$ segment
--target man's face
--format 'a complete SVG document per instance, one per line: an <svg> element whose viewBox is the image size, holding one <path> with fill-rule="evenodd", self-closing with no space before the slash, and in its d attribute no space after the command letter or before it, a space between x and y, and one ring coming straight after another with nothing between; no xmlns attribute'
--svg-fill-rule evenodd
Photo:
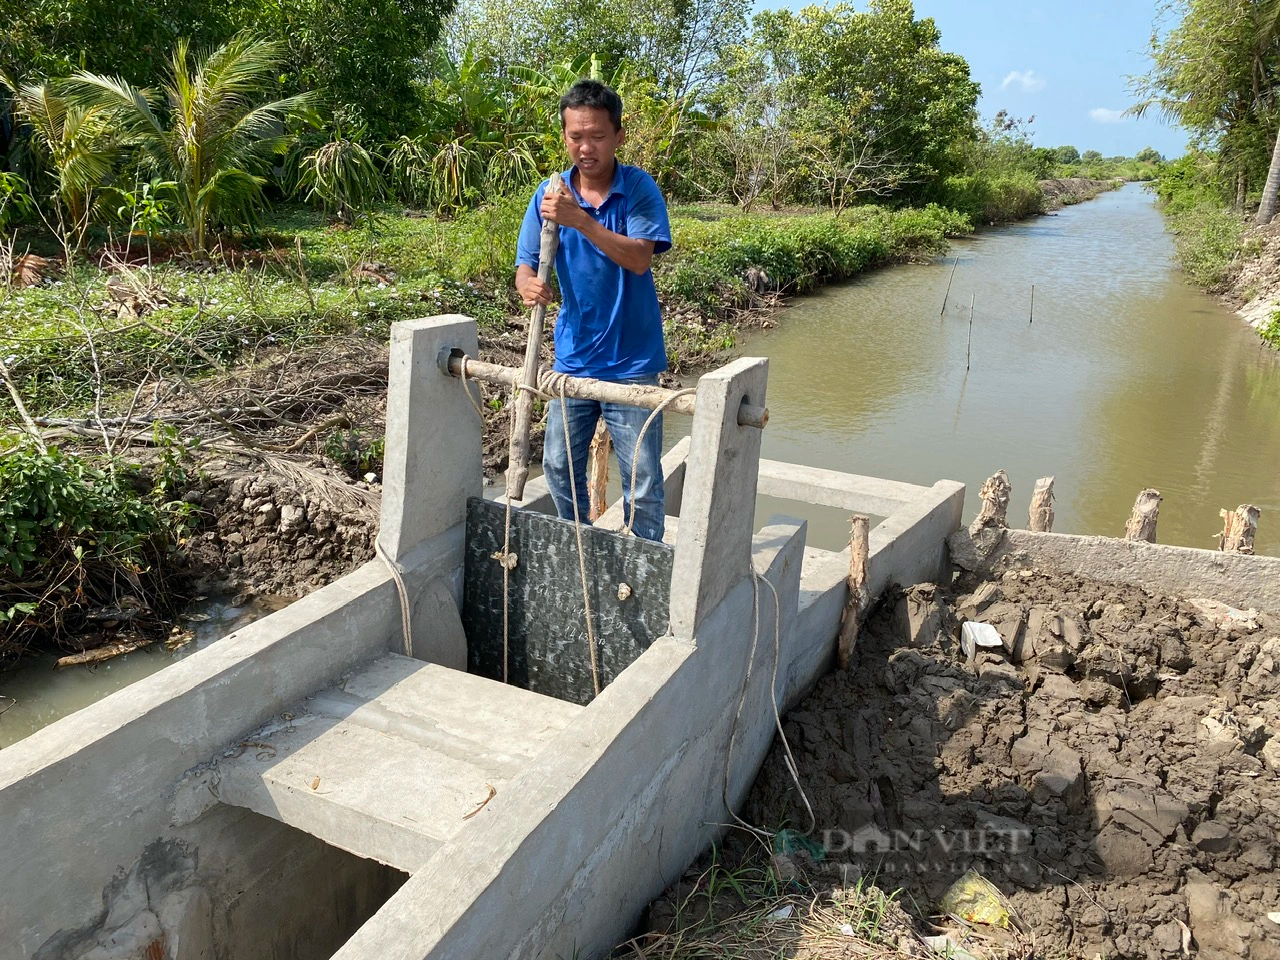
<svg viewBox="0 0 1280 960"><path fill-rule="evenodd" d="M615 129L607 111L603 108L587 107L570 107L563 112L563 137L571 160L586 176L591 177L603 171L610 171L618 148L625 142L625 131Z"/></svg>

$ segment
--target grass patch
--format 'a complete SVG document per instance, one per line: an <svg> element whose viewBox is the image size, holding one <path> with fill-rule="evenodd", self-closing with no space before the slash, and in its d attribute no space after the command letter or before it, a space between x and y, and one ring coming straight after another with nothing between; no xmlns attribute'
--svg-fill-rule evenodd
<svg viewBox="0 0 1280 960"><path fill-rule="evenodd" d="M864 879L846 888L828 886L818 890L798 881L780 879L767 858L755 856L732 869L715 859L697 877L679 882L650 907L650 925L656 928L620 946L618 955L657 960L691 960L708 957L760 958L799 957L821 960L849 957L897 957L901 938L915 939L913 922L894 896Z"/></svg>
<svg viewBox="0 0 1280 960"><path fill-rule="evenodd" d="M154 263L114 274L82 261L40 286L0 290L0 354L34 414L74 412L94 403L100 390L107 398L129 390L148 374L177 369L192 377L250 359L265 349L292 348L329 337L357 335L384 341L393 321L434 314L459 313L474 317L482 329L500 329L522 310L512 287L514 248L528 198L513 195L449 221L383 210L357 227L332 224L316 210L289 206L274 213L262 231L243 239L216 263L191 264L165 259L161 242ZM967 217L934 204L922 209L853 208L840 214L750 213L716 205L677 208L673 217L674 249L655 263L655 277L668 320L667 332L672 369L684 369L734 345L736 313L772 295L801 293L891 261L945 252L948 236L970 231ZM146 302L141 317L121 307L121 288ZM134 265L145 255L144 241L136 240L127 255Z"/></svg>
<svg viewBox="0 0 1280 960"><path fill-rule="evenodd" d="M1173 234L1177 260L1189 279L1196 284L1211 290L1220 287L1229 280L1235 262L1242 251L1244 223L1240 217L1225 207L1209 202L1204 202L1169 213L1169 225Z"/></svg>
<svg viewBox="0 0 1280 960"><path fill-rule="evenodd" d="M942 182L937 197L939 203L966 216L974 223L990 224L1014 221L1042 212L1044 203L1044 195L1035 177L1028 172L996 175L981 174L949 177Z"/></svg>

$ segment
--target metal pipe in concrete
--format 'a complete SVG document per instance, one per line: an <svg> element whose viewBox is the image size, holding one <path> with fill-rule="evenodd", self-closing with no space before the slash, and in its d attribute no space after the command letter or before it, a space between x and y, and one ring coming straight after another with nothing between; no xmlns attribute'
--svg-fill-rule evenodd
<svg viewBox="0 0 1280 960"><path fill-rule="evenodd" d="M565 376L563 380L564 394L568 397L627 404L652 410L660 406L677 392L663 387L613 383L599 380ZM454 350L440 356L442 370L452 376L462 378L465 363L466 378L514 387L523 380L523 371L517 367L510 367L476 360ZM737 425L764 428L769 418L768 408L750 404L744 401L740 406L737 417ZM688 394L676 397L667 404L664 409L692 416L695 409L695 395Z"/></svg>

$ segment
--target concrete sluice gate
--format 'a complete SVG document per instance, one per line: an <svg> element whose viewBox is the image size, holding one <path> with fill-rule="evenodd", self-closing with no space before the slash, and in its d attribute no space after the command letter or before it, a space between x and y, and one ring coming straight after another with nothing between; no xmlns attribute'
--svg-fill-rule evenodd
<svg viewBox="0 0 1280 960"><path fill-rule="evenodd" d="M381 546L400 573L409 602L410 644L406 644L396 577L381 560L36 733L0 753L1 957L54 958L343 958L599 958L626 935L649 900L715 839L751 785L775 732L771 697L782 711L800 700L833 662L850 557L806 546L805 523L777 518L753 531L757 493L887 518L870 532L869 591L936 578L946 563L945 537L960 526L964 487L948 480L924 487L760 460L760 429L737 424L740 404L764 405L768 362L746 357L701 377L691 435L664 457L670 545L623 537L620 504L582 534L596 634L595 671L586 634L574 525L555 518L543 481L533 481L513 515L506 640L502 583L503 506L482 501L480 422L461 385L438 362L453 351L477 354L476 324L461 316L398 323L392 330Z"/></svg>

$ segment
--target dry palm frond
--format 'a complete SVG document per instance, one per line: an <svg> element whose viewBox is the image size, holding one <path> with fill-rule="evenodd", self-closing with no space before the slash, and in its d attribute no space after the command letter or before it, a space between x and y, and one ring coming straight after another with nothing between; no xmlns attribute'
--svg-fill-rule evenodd
<svg viewBox="0 0 1280 960"><path fill-rule="evenodd" d="M377 512L381 503L380 495L370 490L355 486L343 480L322 472L297 459L255 451L239 450L233 452L248 453L260 461L266 469L279 475L307 495L338 512Z"/></svg>
<svg viewBox="0 0 1280 960"><path fill-rule="evenodd" d="M12 271L12 281L14 285L19 287L34 286L41 282L53 264L53 260L33 254L27 253L19 256L13 260Z"/></svg>

